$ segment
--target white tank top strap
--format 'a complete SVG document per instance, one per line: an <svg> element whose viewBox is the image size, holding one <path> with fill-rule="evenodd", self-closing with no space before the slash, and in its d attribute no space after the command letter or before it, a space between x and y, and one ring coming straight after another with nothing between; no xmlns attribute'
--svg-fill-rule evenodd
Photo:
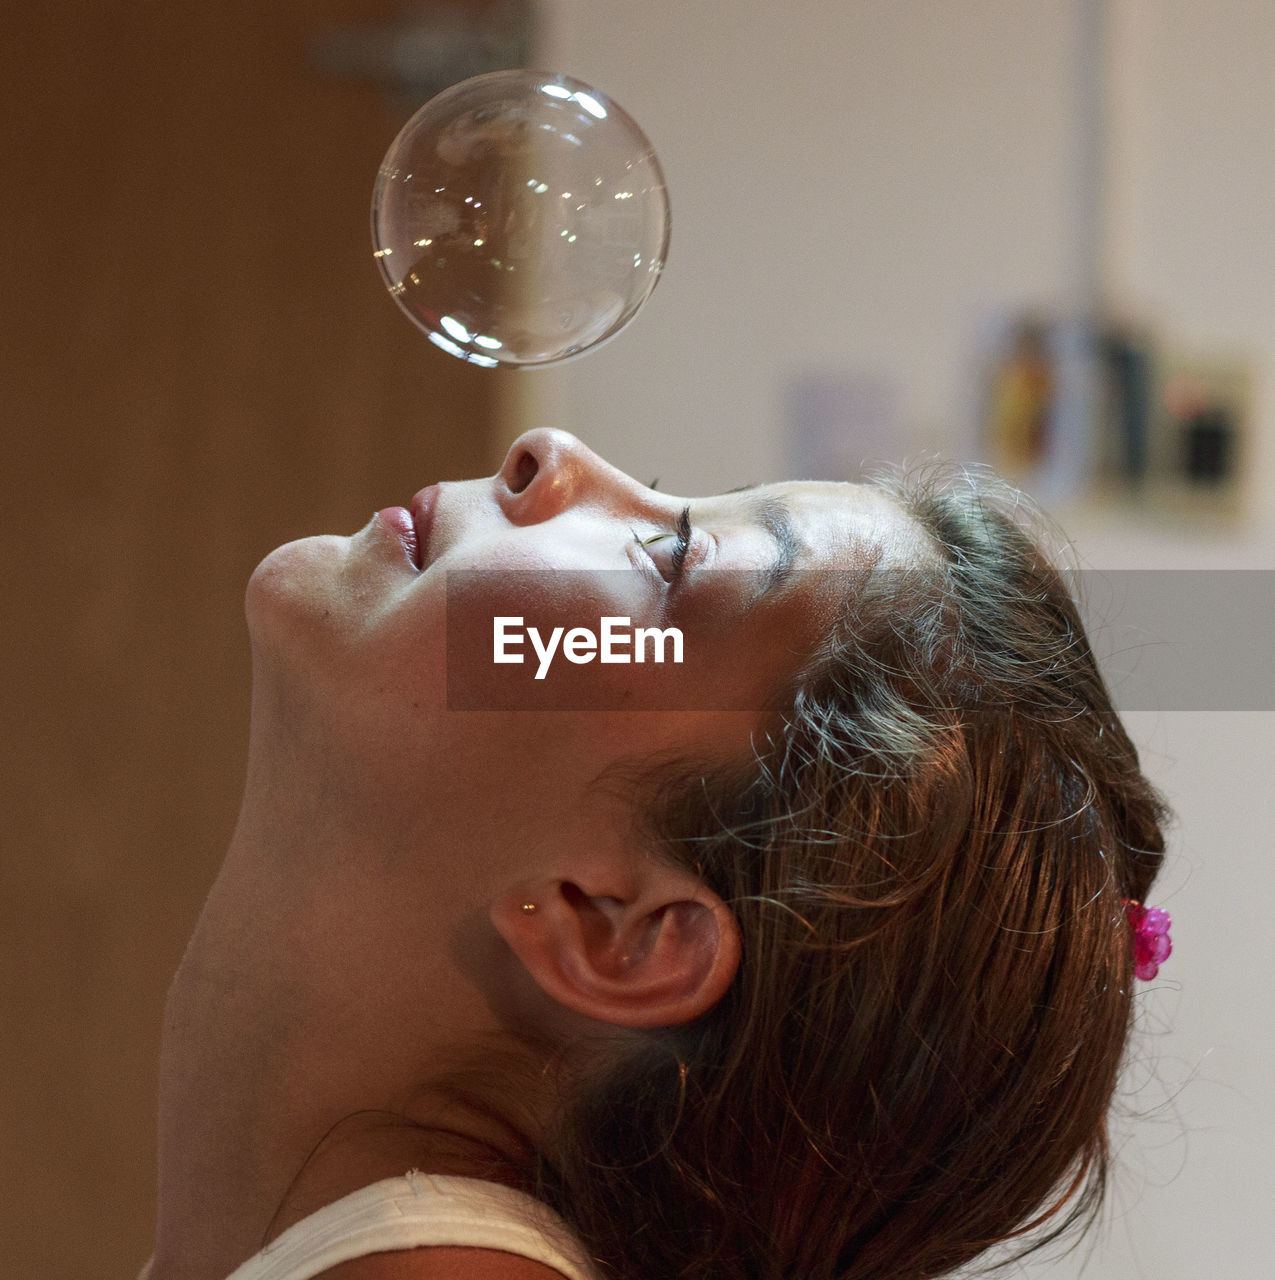
<svg viewBox="0 0 1275 1280"><path fill-rule="evenodd" d="M560 1272L568 1280L597 1280L597 1272L584 1248L553 1210L524 1193L505 1186L462 1177L421 1174L414 1170L405 1175L367 1186L323 1208L288 1229L236 1269L227 1280L309 1280L337 1264L374 1253L428 1246L466 1246L500 1250L538 1261Z"/></svg>

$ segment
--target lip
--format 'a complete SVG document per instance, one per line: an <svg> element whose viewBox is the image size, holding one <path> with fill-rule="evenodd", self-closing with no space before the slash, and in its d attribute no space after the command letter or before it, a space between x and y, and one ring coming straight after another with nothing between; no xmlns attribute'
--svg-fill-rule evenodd
<svg viewBox="0 0 1275 1280"><path fill-rule="evenodd" d="M404 549L407 558L414 568L419 569L419 544L412 515L407 509L400 506L394 506L381 509L376 513L379 521L394 534Z"/></svg>
<svg viewBox="0 0 1275 1280"><path fill-rule="evenodd" d="M439 486L435 484L422 489L413 496L410 503L410 517L414 534L414 550L413 561L418 570L424 568L429 562L430 539L439 492Z"/></svg>

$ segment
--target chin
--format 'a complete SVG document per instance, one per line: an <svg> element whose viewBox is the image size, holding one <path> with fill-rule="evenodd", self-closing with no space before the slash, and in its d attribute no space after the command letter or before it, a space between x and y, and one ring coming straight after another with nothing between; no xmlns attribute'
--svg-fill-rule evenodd
<svg viewBox="0 0 1275 1280"><path fill-rule="evenodd" d="M250 577L245 594L245 615L254 647L263 643L271 647L283 635L296 640L298 631L324 629L324 620L333 615L339 569L347 550L349 539L332 535L323 535L290 542L274 550L260 562Z"/></svg>

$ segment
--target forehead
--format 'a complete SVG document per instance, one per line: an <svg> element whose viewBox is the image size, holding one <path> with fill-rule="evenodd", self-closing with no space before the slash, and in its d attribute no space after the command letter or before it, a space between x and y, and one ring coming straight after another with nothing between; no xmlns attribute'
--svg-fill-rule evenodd
<svg viewBox="0 0 1275 1280"><path fill-rule="evenodd" d="M759 486L724 496L724 501L734 501L744 508L763 502L780 503L787 513L798 546L795 567L799 569L852 568L862 567L868 551L881 552L886 562L905 562L921 554L925 544L922 533L892 497L870 484L824 481L790 481Z"/></svg>

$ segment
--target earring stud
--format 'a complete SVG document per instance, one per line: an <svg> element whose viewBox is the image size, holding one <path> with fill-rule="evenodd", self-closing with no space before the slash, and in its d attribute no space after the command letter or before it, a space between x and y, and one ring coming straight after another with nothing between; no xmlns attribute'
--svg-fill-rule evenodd
<svg viewBox="0 0 1275 1280"><path fill-rule="evenodd" d="M530 902L524 902L521 908L524 913L529 914L533 914L537 909L536 903Z"/></svg>

